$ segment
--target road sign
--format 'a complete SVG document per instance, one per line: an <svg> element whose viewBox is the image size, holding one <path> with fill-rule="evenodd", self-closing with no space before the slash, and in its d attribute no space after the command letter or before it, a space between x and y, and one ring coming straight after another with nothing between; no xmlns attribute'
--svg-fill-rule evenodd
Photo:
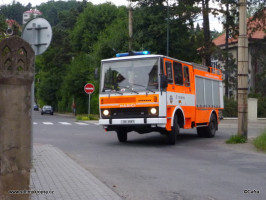
<svg viewBox="0 0 266 200"><path fill-rule="evenodd" d="M88 85L87 83L84 87L84 91L88 94L92 94L94 92L94 88L95 89L93 84L88 83Z"/></svg>
<svg viewBox="0 0 266 200"><path fill-rule="evenodd" d="M30 44L35 52L35 55L39 55L43 53L49 46L51 42L52 38L52 30L51 26L47 20L43 18L36 18L28 22L23 30L22 37L25 40Z"/></svg>

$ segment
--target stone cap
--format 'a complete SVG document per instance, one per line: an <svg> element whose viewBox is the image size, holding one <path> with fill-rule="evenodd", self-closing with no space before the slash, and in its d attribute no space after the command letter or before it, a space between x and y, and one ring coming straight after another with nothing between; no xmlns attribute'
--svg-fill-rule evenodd
<svg viewBox="0 0 266 200"><path fill-rule="evenodd" d="M31 84L34 78L34 70L35 58L35 54L29 43L17 36L12 36L12 37L5 39L0 42L0 84L10 84L12 85Z"/></svg>

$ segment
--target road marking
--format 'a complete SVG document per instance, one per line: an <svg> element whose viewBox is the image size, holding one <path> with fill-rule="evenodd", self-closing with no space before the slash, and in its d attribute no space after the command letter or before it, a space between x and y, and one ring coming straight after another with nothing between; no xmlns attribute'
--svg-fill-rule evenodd
<svg viewBox="0 0 266 200"><path fill-rule="evenodd" d="M87 123L77 122L75 122L75 124L82 125L89 125Z"/></svg>
<svg viewBox="0 0 266 200"><path fill-rule="evenodd" d="M73 125L71 123L65 122L59 122L60 124L65 125Z"/></svg>
<svg viewBox="0 0 266 200"><path fill-rule="evenodd" d="M43 124L48 125L53 125L53 123L51 122L42 122Z"/></svg>
<svg viewBox="0 0 266 200"><path fill-rule="evenodd" d="M34 125L37 125L39 123L33 122Z"/></svg>

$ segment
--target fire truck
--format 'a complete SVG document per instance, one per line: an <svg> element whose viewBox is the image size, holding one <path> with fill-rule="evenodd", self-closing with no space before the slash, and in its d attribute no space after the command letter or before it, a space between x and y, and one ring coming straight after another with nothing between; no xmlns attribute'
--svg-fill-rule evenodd
<svg viewBox="0 0 266 200"><path fill-rule="evenodd" d="M119 142L127 142L129 132L134 131L142 134L157 131L167 136L168 143L174 145L181 128L186 129L196 128L199 137L214 137L218 129L219 119L219 110L224 108L223 97L222 75L221 70L215 68L203 66L198 64L187 62L161 55L153 55L146 51L141 52L125 53L116 54L117 58L104 59L101 63L101 72L99 101L100 117L99 124L103 126L106 131L116 131Z"/></svg>

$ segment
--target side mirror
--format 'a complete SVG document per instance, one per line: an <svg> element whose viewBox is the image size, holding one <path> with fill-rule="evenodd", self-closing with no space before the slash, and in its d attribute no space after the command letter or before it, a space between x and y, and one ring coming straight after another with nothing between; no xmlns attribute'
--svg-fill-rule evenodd
<svg viewBox="0 0 266 200"><path fill-rule="evenodd" d="M99 79L99 74L98 70L99 72L98 68L95 68L94 75L94 79L97 80Z"/></svg>
<svg viewBox="0 0 266 200"><path fill-rule="evenodd" d="M168 85L168 81L167 77L163 74L160 74L160 82L161 86L160 84L161 89L165 89Z"/></svg>

